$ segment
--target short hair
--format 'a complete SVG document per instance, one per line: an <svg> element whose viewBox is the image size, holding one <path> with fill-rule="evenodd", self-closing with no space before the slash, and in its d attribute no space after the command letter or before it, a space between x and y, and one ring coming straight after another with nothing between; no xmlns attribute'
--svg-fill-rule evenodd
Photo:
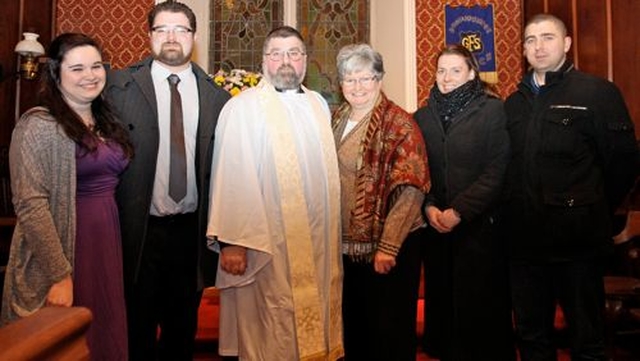
<svg viewBox="0 0 640 361"><path fill-rule="evenodd" d="M268 33L264 41L263 48L263 52L267 52L267 48L270 41L274 38L283 38L294 37L298 39L302 42L303 46L301 50L306 51L306 48L304 40L300 32L294 28L290 26L281 26L273 29Z"/></svg>
<svg viewBox="0 0 640 361"><path fill-rule="evenodd" d="M533 16L528 20L524 28L524 32L528 26L532 24L536 24L545 21L549 21L553 23L558 27L560 31L562 36L567 36L568 34L567 28L565 24L561 19L554 15L546 13L541 13Z"/></svg>
<svg viewBox="0 0 640 361"><path fill-rule="evenodd" d="M149 32L153 28L156 16L161 12L183 13L187 17L192 31L196 33L197 27L196 18L194 13L190 7L185 4L178 1L170 0L160 3L156 4L148 14L148 22Z"/></svg>
<svg viewBox="0 0 640 361"><path fill-rule="evenodd" d="M382 55L376 51L368 44L361 43L347 45L341 48L336 58L338 74L338 81L342 81L345 75L355 72L365 70L372 70L377 79L381 80L385 73Z"/></svg>

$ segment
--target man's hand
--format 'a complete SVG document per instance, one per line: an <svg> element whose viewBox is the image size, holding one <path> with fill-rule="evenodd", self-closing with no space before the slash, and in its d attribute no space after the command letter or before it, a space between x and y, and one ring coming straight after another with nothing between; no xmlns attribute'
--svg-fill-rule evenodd
<svg viewBox="0 0 640 361"><path fill-rule="evenodd" d="M58 282L53 284L50 289L47 295L46 302L46 306L56 306L71 307L73 302L73 283L71 275L69 275Z"/></svg>
<svg viewBox="0 0 640 361"><path fill-rule="evenodd" d="M222 270L230 274L235 275L242 275L245 273L247 265L246 249L245 247L229 245L221 249L220 259L220 263Z"/></svg>

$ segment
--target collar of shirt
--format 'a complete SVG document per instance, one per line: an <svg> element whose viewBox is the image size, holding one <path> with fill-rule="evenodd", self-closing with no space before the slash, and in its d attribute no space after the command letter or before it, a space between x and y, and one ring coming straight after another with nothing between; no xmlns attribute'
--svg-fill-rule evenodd
<svg viewBox="0 0 640 361"><path fill-rule="evenodd" d="M176 74L182 80L191 73L192 75L193 71L191 63L189 63L187 68L177 73L173 72L164 66L159 62L154 60L151 64L151 74L154 79L162 79L166 80L171 74Z"/></svg>
<svg viewBox="0 0 640 361"><path fill-rule="evenodd" d="M276 91L282 93L303 93L303 91L301 87L296 88L298 89L285 89L275 88Z"/></svg>

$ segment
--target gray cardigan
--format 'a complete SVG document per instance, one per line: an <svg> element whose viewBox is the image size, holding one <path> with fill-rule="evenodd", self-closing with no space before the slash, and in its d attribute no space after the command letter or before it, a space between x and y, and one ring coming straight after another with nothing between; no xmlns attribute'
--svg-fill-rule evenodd
<svg viewBox="0 0 640 361"><path fill-rule="evenodd" d="M17 221L12 240L10 254L5 277L0 324L4 324L16 319L33 313L44 305L48 291L53 284L61 280L72 272L76 227L76 210L75 206L76 180L75 143L67 137L62 129L45 108L38 107L30 110L24 114L18 122L13 132L9 156L12 192Z"/></svg>

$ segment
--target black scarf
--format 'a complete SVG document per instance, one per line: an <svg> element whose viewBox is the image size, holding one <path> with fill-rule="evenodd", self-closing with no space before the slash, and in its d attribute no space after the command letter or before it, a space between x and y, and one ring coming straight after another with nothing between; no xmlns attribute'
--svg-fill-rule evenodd
<svg viewBox="0 0 640 361"><path fill-rule="evenodd" d="M444 94L441 93L436 84L433 87L431 91L431 99L435 104L436 109L446 131L453 117L467 107L472 100L480 96L485 92L483 84L477 76L474 79L465 83L459 87L448 93Z"/></svg>

